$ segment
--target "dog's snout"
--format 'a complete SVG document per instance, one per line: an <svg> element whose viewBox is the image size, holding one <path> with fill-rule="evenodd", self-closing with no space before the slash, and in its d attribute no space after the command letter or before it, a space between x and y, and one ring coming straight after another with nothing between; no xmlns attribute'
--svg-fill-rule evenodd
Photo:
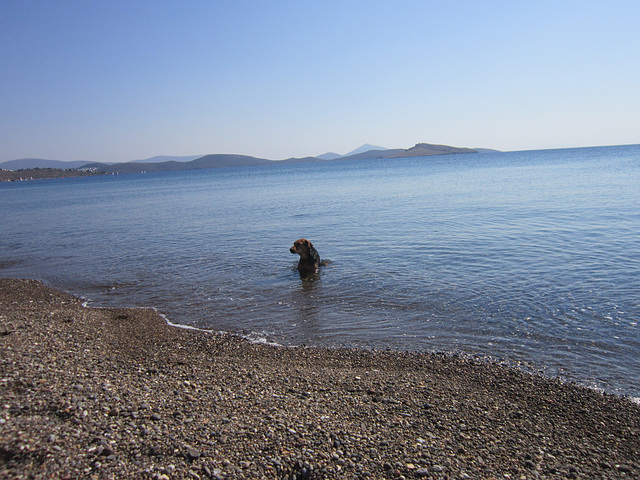
<svg viewBox="0 0 640 480"><path fill-rule="evenodd" d="M290 252L295 254L296 252L297 254L295 247L296 246L294 246L290 248Z"/></svg>

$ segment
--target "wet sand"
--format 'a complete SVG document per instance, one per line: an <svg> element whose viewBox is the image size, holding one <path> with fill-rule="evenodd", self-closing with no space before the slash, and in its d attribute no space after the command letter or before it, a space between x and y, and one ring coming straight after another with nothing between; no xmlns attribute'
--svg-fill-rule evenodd
<svg viewBox="0 0 640 480"><path fill-rule="evenodd" d="M288 348L256 344L235 336L170 327L160 315L150 309L98 309L82 307L82 300L30 280L0 279L0 478L139 478L143 479L328 478L525 478L640 478L640 406L628 400L487 362L444 355L346 349Z"/></svg>

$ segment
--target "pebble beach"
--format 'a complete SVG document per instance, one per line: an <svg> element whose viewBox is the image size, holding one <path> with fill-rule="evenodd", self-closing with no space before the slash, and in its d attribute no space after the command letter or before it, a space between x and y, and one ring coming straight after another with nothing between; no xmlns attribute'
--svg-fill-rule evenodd
<svg viewBox="0 0 640 480"><path fill-rule="evenodd" d="M33 280L0 279L0 479L352 479L449 479L640 478L640 405L629 400L487 361L440 354L348 349L290 348L254 343L234 335L175 328L153 309L87 308L80 299Z"/></svg>

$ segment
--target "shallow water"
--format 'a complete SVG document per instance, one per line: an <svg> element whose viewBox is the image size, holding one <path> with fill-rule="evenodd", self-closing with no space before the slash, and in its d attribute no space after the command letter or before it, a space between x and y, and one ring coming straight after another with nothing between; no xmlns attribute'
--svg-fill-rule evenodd
<svg viewBox="0 0 640 480"><path fill-rule="evenodd" d="M85 297L94 305L155 306L174 323L235 332L288 345L296 344L450 351L491 356L616 393L640 397L640 146L593 148L254 167L0 184L0 276L37 278ZM310 239L329 264L310 279L300 279L289 247L300 236Z"/></svg>

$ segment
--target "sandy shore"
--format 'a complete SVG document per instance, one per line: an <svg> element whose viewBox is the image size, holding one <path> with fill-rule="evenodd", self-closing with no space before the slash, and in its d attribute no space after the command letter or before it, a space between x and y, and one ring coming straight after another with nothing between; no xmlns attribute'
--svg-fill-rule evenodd
<svg viewBox="0 0 640 480"><path fill-rule="evenodd" d="M171 327L151 309L84 309L79 299L32 281L0 279L0 478L139 478L143 479L328 478L640 478L640 406L627 400L488 363L440 355L334 349L285 348L254 344L239 338Z"/></svg>

